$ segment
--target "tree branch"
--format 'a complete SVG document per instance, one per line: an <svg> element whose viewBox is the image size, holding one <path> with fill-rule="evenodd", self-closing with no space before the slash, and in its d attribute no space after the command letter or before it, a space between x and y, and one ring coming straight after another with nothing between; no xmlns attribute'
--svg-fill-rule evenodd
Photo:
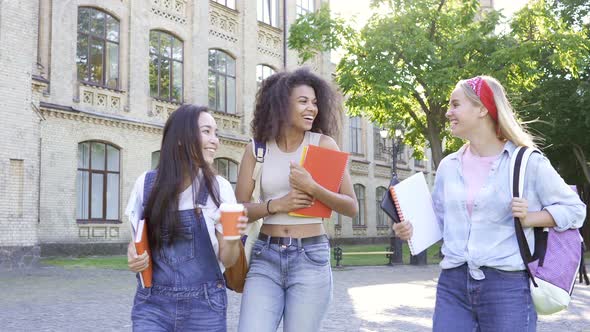
<svg viewBox="0 0 590 332"><path fill-rule="evenodd" d="M433 41L433 38L436 32L436 26L438 15L433 19L433 20L431 24L429 36L429 40ZM437 13L441 14L440 13L446 1L447 0L441 0L437 9Z"/></svg>
<svg viewBox="0 0 590 332"><path fill-rule="evenodd" d="M575 156L580 165L585 178L588 183L590 184L590 170L586 161L586 159L584 153L582 149L579 145L573 143L572 148Z"/></svg>

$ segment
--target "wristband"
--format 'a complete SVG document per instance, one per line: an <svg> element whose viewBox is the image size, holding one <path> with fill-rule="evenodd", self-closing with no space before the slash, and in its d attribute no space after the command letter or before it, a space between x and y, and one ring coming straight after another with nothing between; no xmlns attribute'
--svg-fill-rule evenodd
<svg viewBox="0 0 590 332"><path fill-rule="evenodd" d="M270 202L273 200L271 199L270 199L267 201L266 208L269 215L273 215L276 213L272 213L269 208Z"/></svg>

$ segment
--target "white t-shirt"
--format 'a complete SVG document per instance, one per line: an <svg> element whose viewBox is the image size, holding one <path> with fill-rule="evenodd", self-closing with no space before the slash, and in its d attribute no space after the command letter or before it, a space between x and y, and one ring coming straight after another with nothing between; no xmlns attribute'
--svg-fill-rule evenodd
<svg viewBox="0 0 590 332"><path fill-rule="evenodd" d="M219 244L215 232L216 231L223 233L222 225L216 222L219 218L219 209L215 204L209 194L205 207L199 204L199 207L202 211L206 224L210 239L222 273L224 272L225 268L219 258ZM143 214L143 198L145 177L147 172L144 172L136 181L130 196L125 212L133 226L136 225ZM220 203L236 203L235 195L231 184L224 178L218 175L216 179L219 185L220 197ZM195 194L198 194L198 181L196 178L192 185L180 194L178 211L191 210L195 209L193 198L192 188L194 185L196 189Z"/></svg>

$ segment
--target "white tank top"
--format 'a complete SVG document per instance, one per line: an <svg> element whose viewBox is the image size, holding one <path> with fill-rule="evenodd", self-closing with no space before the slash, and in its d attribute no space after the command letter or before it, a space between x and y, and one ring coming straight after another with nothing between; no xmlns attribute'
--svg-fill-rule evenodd
<svg viewBox="0 0 590 332"><path fill-rule="evenodd" d="M274 140L268 141L266 154L262 165L261 182L261 197L264 202L270 199L277 199L287 194L291 189L289 181L290 169L290 161L299 163L304 146L311 145L319 145L321 134L307 131L304 136L303 142L294 152L286 153L281 151ZM264 218L264 224L281 225L291 225L314 224L322 223L322 218L313 218L297 217L291 216L286 213L278 213Z"/></svg>

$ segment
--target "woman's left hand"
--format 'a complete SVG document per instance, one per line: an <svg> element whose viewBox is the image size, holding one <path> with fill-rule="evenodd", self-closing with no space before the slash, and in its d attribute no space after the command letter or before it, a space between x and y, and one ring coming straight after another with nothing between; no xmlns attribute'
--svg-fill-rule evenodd
<svg viewBox="0 0 590 332"><path fill-rule="evenodd" d="M297 163L291 162L290 165L290 174L289 179L291 188L298 190L313 196L312 191L313 193L314 186L318 184L313 180L311 175L307 170Z"/></svg>
<svg viewBox="0 0 590 332"><path fill-rule="evenodd" d="M241 236L247 235L246 230L246 228L248 224L248 221L247 212L246 215L242 216L239 217L237 226L239 230Z"/></svg>
<svg viewBox="0 0 590 332"><path fill-rule="evenodd" d="M525 227L527 226L526 221L526 220L528 213L528 202L526 199L522 198L513 198L512 201L512 212L514 217L519 218L521 225Z"/></svg>

